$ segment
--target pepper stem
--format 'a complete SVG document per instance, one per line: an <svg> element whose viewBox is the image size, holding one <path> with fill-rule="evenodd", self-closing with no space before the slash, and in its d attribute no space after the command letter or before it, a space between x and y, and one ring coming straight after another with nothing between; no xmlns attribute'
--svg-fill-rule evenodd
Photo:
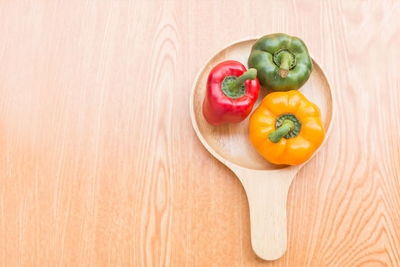
<svg viewBox="0 0 400 267"><path fill-rule="evenodd" d="M284 120L281 126L274 131L269 134L268 137L270 141L274 143L278 143L282 138L284 136L289 133L289 131L293 130L295 126L294 122L291 120L287 120Z"/></svg>
<svg viewBox="0 0 400 267"><path fill-rule="evenodd" d="M256 78L257 74L257 70L252 68L243 73L240 77L232 76L226 76L223 81L221 85L221 89L225 95L233 99L235 99L239 98L245 94L245 87L244 83L245 81L250 79L252 80Z"/></svg>
<svg viewBox="0 0 400 267"><path fill-rule="evenodd" d="M283 78L287 77L289 69L292 63L293 59L293 57L289 52L283 51L281 54L280 67L278 72L281 77Z"/></svg>
<svg viewBox="0 0 400 267"><path fill-rule="evenodd" d="M242 84L247 80L254 80L257 76L257 70L255 68L251 68L241 75L242 76L237 77L237 78L235 82L232 86L233 86L239 89Z"/></svg>

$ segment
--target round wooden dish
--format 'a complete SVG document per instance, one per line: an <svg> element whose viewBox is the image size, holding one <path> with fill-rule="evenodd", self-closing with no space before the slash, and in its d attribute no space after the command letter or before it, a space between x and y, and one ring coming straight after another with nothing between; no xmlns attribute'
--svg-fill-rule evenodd
<svg viewBox="0 0 400 267"><path fill-rule="evenodd" d="M266 161L255 149L249 141L248 128L248 118L239 124L229 124L215 127L207 123L202 114L202 106L206 89L206 84L208 75L213 66L222 61L230 59L237 60L247 66L247 61L252 46L258 38L252 38L235 42L215 54L199 72L193 84L190 102L190 110L192 123L197 136L208 151L237 175L243 186L247 195L250 211L251 235L251 241L253 249L260 258L267 260L272 260L280 258L286 250L287 245L286 206L287 194L291 183L295 175L304 164L298 166L274 165ZM308 99L317 104L321 112L321 116L326 132L325 142L330 132L334 112L333 93L325 74L319 65L313 59L313 70L309 79L300 90ZM258 100L253 109L255 109L267 93L267 89L261 88Z"/></svg>

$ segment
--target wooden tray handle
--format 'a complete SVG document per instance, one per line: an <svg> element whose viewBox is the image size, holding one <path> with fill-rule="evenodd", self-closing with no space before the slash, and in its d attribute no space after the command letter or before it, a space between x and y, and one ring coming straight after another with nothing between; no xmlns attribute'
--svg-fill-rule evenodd
<svg viewBox="0 0 400 267"><path fill-rule="evenodd" d="M257 256L265 260L275 260L281 257L285 253L287 246L287 232L286 203L288 191L293 178L297 174L298 167L288 167L283 169L274 171L260 171L244 169L234 170L242 183L248 198L250 213L251 241L253 249Z"/></svg>

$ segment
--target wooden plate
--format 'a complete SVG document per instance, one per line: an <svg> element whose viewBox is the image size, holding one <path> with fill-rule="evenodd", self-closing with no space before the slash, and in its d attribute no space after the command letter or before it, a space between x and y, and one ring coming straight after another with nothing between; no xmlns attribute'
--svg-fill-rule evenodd
<svg viewBox="0 0 400 267"><path fill-rule="evenodd" d="M273 260L281 257L286 250L287 235L286 224L286 203L287 195L291 182L298 171L304 164L297 166L274 165L265 160L250 143L248 129L248 118L241 123L218 126L213 126L207 123L202 112L202 106L206 90L207 77L211 69L220 62L227 60L236 60L242 63L247 67L247 61L252 46L258 38L253 38L234 42L215 54L199 72L193 84L190 102L191 119L195 132L202 143L210 153L234 172L242 182L249 201L251 229L251 241L253 249L260 258L268 260ZM320 108L322 121L326 131L325 141L329 134L333 120L334 108L334 97L329 83L321 67L313 59L313 68L310 78L300 90L306 97ZM259 97L253 111L259 104L267 93L267 89L261 88Z"/></svg>

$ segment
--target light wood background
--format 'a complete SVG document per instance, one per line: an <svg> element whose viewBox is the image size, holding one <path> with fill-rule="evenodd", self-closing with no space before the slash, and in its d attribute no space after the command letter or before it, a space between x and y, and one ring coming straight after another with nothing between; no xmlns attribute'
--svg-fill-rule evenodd
<svg viewBox="0 0 400 267"><path fill-rule="evenodd" d="M400 1L194 1L61 0L53 1L4 0L0 4L0 266L389 266L400 266L400 35ZM290 189L288 201L288 252L279 260L271 263L259 260L251 250L248 205L243 189L235 176L204 149L192 129L189 114L189 98L191 85L198 70L213 53L233 40L275 32L284 32L301 37L307 44L312 55L326 71L335 91L338 111L330 138L320 153L299 172Z"/></svg>

